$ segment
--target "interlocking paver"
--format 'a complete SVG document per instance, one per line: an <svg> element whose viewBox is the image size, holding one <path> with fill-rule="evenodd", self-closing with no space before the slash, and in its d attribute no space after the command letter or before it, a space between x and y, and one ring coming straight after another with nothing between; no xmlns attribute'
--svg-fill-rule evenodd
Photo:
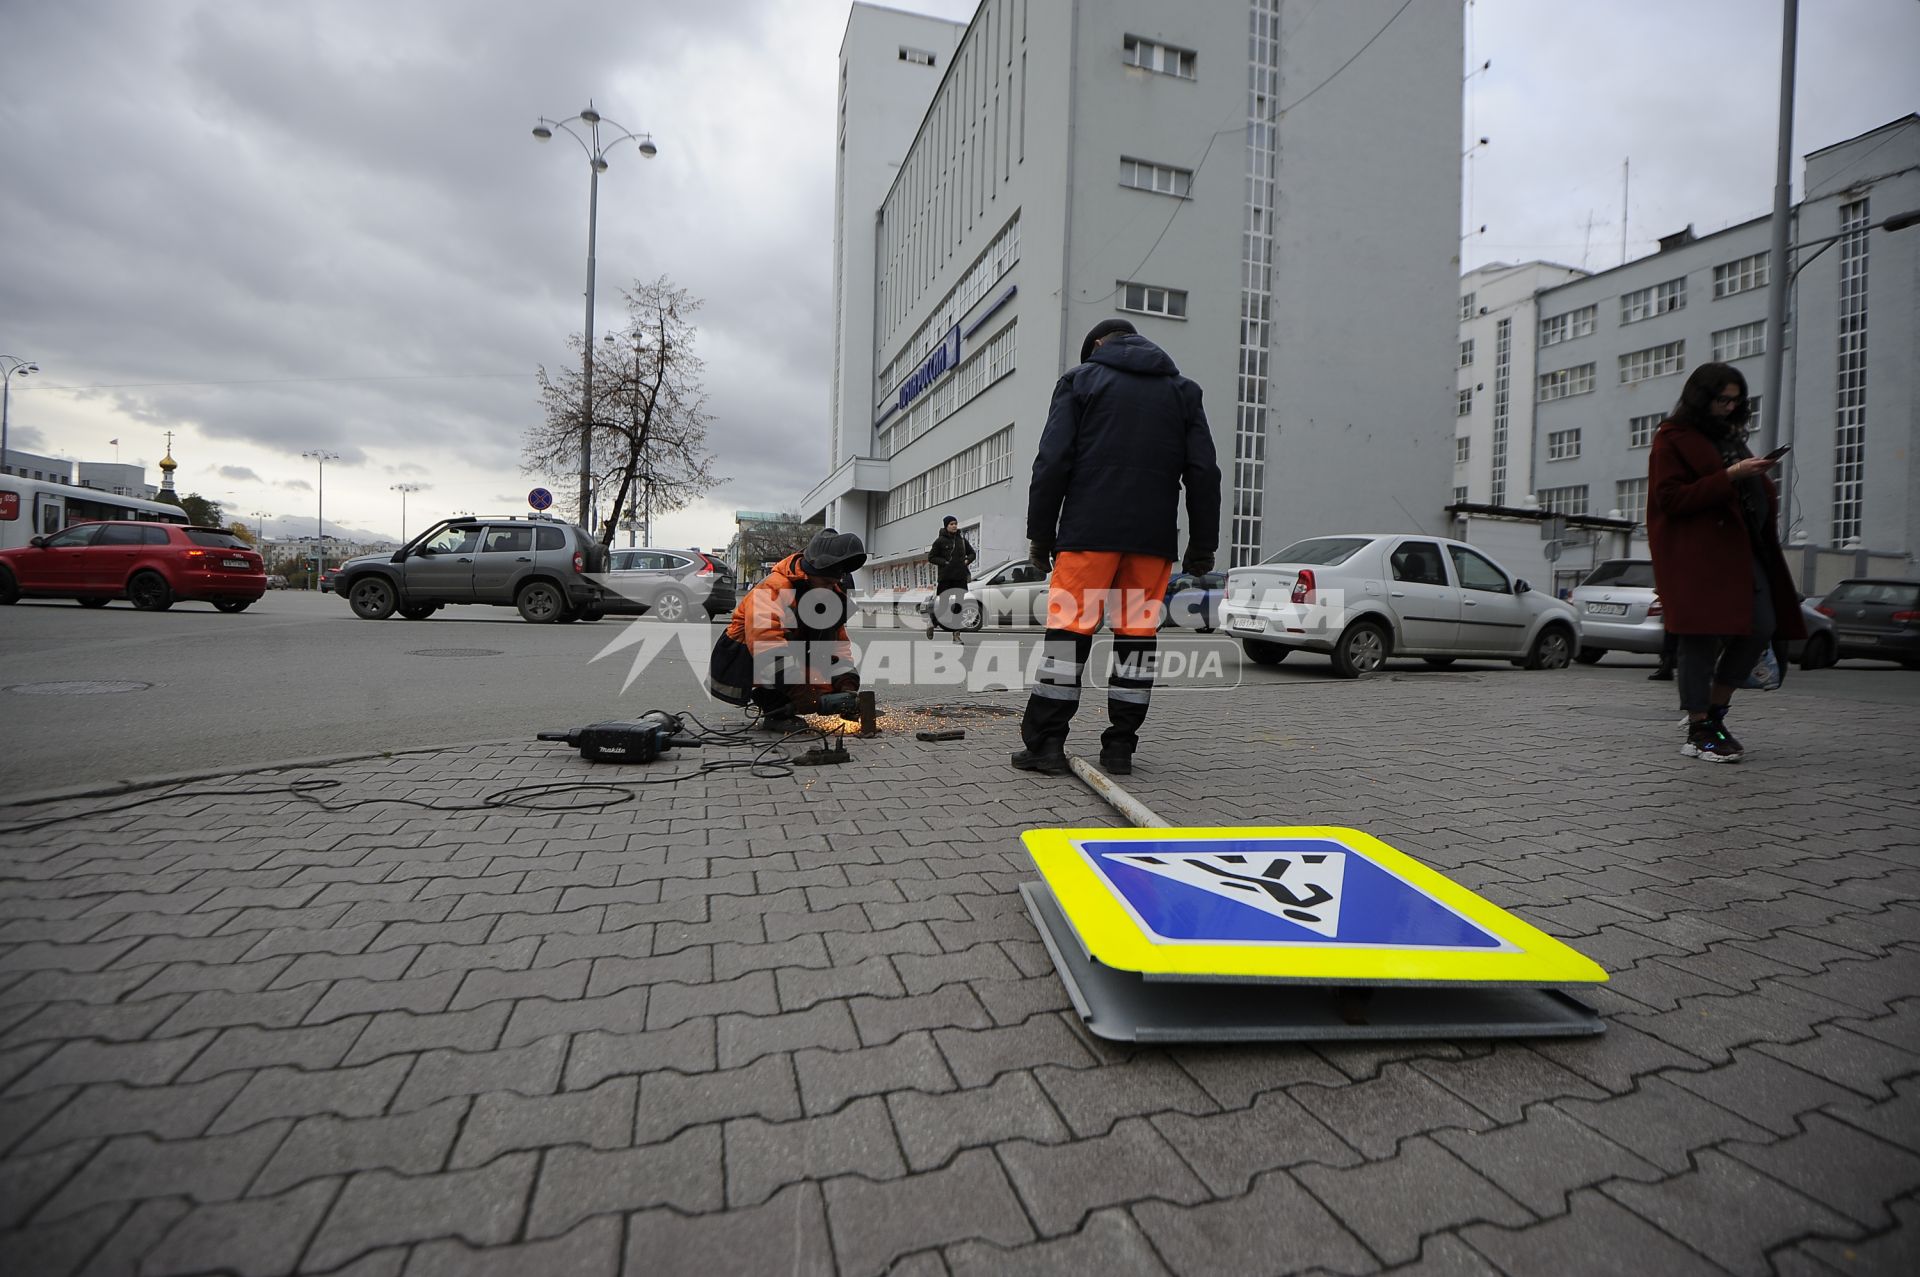
<svg viewBox="0 0 1920 1277"><path fill-rule="evenodd" d="M523 1277L530 1274L563 1274L567 1277L614 1277L621 1269L621 1223L617 1218L607 1217L587 1221L561 1237L481 1249L453 1240L431 1241L415 1248L405 1268L406 1277Z"/></svg>
<svg viewBox="0 0 1920 1277"><path fill-rule="evenodd" d="M1187 1203L1209 1200L1211 1194L1157 1131L1142 1118L1121 1120L1108 1135L1056 1145L1039 1144L1023 1138L999 1144L998 1154L1041 1235L1053 1237L1078 1231L1086 1217L1097 1208L1151 1199Z"/></svg>
<svg viewBox="0 0 1920 1277"><path fill-rule="evenodd" d="M392 1055L442 1049L466 1052L484 1052L497 1043L511 1009L508 1003L494 1003L464 1011L417 1014L406 1011L384 1011L374 1015L354 1041L343 1062L350 1065L376 1060Z"/></svg>
<svg viewBox="0 0 1920 1277"><path fill-rule="evenodd" d="M1488 1131L1440 1130L1431 1137L1542 1218L1566 1212L1569 1193L1614 1178L1654 1181L1664 1174L1658 1167L1597 1131L1570 1118L1551 1105L1537 1105L1525 1120Z"/></svg>
<svg viewBox="0 0 1920 1277"><path fill-rule="evenodd" d="M1100 1274L1104 1277L1165 1277L1169 1272L1138 1225L1122 1210L1106 1210L1094 1213L1080 1231L1070 1236L1013 1249L982 1242L967 1242L947 1248L943 1256L953 1277L1050 1277L1064 1273Z"/></svg>
<svg viewBox="0 0 1920 1277"><path fill-rule="evenodd" d="M1150 1120L1217 1196L1238 1196L1248 1190L1254 1177L1267 1169L1313 1163L1331 1166L1352 1166L1362 1161L1360 1154L1287 1094L1271 1091L1258 1097L1248 1108L1206 1116L1171 1113L1157 1114Z"/></svg>
<svg viewBox="0 0 1920 1277"><path fill-rule="evenodd" d="M648 1073L641 1079L634 1136L641 1143L659 1142L692 1125L754 1115L774 1121L800 1117L801 1107L791 1059L775 1054L741 1068L686 1075L667 1070Z"/></svg>
<svg viewBox="0 0 1920 1277"><path fill-rule="evenodd" d="M669 1069L685 1074L705 1072L716 1068L715 1028L712 1020L690 1020L670 1029L629 1033L585 1032L574 1036L566 1067L565 1084L569 1090L593 1087L607 1078Z"/></svg>
<svg viewBox="0 0 1920 1277"><path fill-rule="evenodd" d="M929 1034L914 1032L881 1047L866 1047L852 1051L801 1050L792 1059L808 1114L818 1114L838 1109L848 1098L907 1090L919 1092L943 1092L955 1089L955 1080Z"/></svg>
<svg viewBox="0 0 1920 1277"><path fill-rule="evenodd" d="M413 1113L398 1116L349 1119L325 1116L299 1120L249 1188L250 1195L270 1195L310 1179L375 1170L389 1170L405 1175L420 1175L442 1169L469 1103L464 1097L445 1100Z"/></svg>
<svg viewBox="0 0 1920 1277"><path fill-rule="evenodd" d="M46 1043L23 1049L21 1058L35 1062L7 1087L7 1094L17 1095L50 1086L105 1082L124 1082L141 1086L158 1086L174 1079L194 1056L215 1037L213 1030L205 1030L182 1037L129 1043L102 1043L89 1040L70 1040L48 1052Z"/></svg>
<svg viewBox="0 0 1920 1277"><path fill-rule="evenodd" d="M859 1048L858 1034L848 1007L844 1001L827 1001L804 1010L767 1016L729 1015L718 1018L718 1063L721 1068L739 1067L771 1052L790 1052L808 1049L847 1051Z"/></svg>
<svg viewBox="0 0 1920 1277"><path fill-rule="evenodd" d="M202 1203L237 1199L287 1133L290 1121L263 1123L239 1134L162 1142L141 1134L112 1139L70 1179L38 1211L37 1219L53 1220L105 1202L126 1201L180 1194Z"/></svg>
<svg viewBox="0 0 1920 1277"><path fill-rule="evenodd" d="M669 1209L642 1210L627 1217L626 1273L696 1272L715 1277L750 1277L777 1272L795 1277L830 1277L837 1272L819 1185L808 1183L784 1189L761 1205L688 1217Z"/></svg>
<svg viewBox="0 0 1920 1277"><path fill-rule="evenodd" d="M1296 1169L1293 1176L1341 1219L1373 1252L1390 1265L1409 1263L1419 1257L1421 1237L1481 1220L1517 1226L1532 1219L1531 1212L1430 1139L1416 1137L1403 1142L1395 1156L1347 1169L1307 1166Z"/></svg>
<svg viewBox="0 0 1920 1277"><path fill-rule="evenodd" d="M915 1170L926 1170L943 1164L958 1150L1023 1137L1054 1143L1070 1139L1070 1132L1031 1073L1007 1074L989 1086L938 1094L904 1090L889 1095L888 1105L908 1161Z"/></svg>
<svg viewBox="0 0 1920 1277"><path fill-rule="evenodd" d="M1513 1232L1493 1225L1476 1225L1462 1231L1462 1237L1506 1273L1552 1272L1575 1277L1637 1277L1656 1272L1666 1277L1693 1277L1725 1271L1653 1225L1591 1189L1574 1196L1568 1214Z"/></svg>
<svg viewBox="0 0 1920 1277"><path fill-rule="evenodd" d="M852 1176L829 1180L825 1187L828 1220L842 1272L857 1277L883 1272L899 1257L930 1246L978 1238L1008 1246L1030 1240L1035 1236L1003 1172L988 1151L975 1150L959 1154L947 1168L879 1184Z"/></svg>
<svg viewBox="0 0 1920 1277"><path fill-rule="evenodd" d="M1756 1257L1779 1243L1809 1235L1847 1235L1855 1230L1847 1220L1801 1193L1789 1189L1714 1149L1698 1154L1692 1168L1657 1185L1622 1183L1603 1185L1601 1192L1732 1271L1765 1274L1768 1266Z"/></svg>
<svg viewBox="0 0 1920 1277"><path fill-rule="evenodd" d="M1330 1213L1284 1173L1263 1174L1248 1193L1227 1200L1186 1207L1158 1202L1143 1203L1132 1212L1160 1254L1177 1273L1226 1277L1253 1272L1293 1272L1317 1265L1343 1272L1370 1272L1377 1266L1360 1242Z"/></svg>
<svg viewBox="0 0 1920 1277"><path fill-rule="evenodd" d="M1920 1155L1818 1112L1803 1119L1804 1132L1770 1145L1751 1146L1734 1141L1721 1151L1870 1229L1881 1229L1893 1223L1886 1204L1920 1190ZM1887 1130L1884 1134L1899 1139L1898 1130Z"/></svg>
<svg viewBox="0 0 1920 1277"><path fill-rule="evenodd" d="M1168 1057L1158 1052L1096 1070L1050 1066L1035 1069L1034 1075L1077 1135L1103 1134L1120 1117L1167 1112L1202 1114L1219 1111L1217 1103Z"/></svg>
<svg viewBox="0 0 1920 1277"><path fill-rule="evenodd" d="M852 1102L835 1114L778 1123L748 1118L727 1122L724 1131L728 1206L756 1206L787 1185L852 1173L874 1181L899 1178L908 1172L885 1104L876 1096Z"/></svg>
<svg viewBox="0 0 1920 1277"><path fill-rule="evenodd" d="M566 1044L562 1039L549 1038L521 1047L475 1052L447 1049L430 1050L415 1061L391 1107L392 1112L403 1112L427 1106L449 1096L510 1092L523 1096L545 1096L558 1089Z"/></svg>
<svg viewBox="0 0 1920 1277"><path fill-rule="evenodd" d="M482 1094L474 1100L449 1164L456 1169L483 1165L505 1151L540 1148L575 1143L599 1149L624 1148L631 1138L638 1084L635 1078L611 1079L590 1090L529 1098L507 1093Z"/></svg>
<svg viewBox="0 0 1920 1277"><path fill-rule="evenodd" d="M339 1185L333 1181L317 1181L279 1195L196 1207L178 1221L140 1262L139 1272L157 1277L174 1277L221 1269L250 1274L282 1274L292 1272L311 1235L332 1202Z"/></svg>
<svg viewBox="0 0 1920 1277"><path fill-rule="evenodd" d="M377 1246L455 1237L476 1245L498 1245L512 1239L521 1222L535 1170L535 1154L511 1154L484 1168L407 1177L380 1170L349 1177L306 1252L302 1267L315 1271L336 1267Z"/></svg>
<svg viewBox="0 0 1920 1277"><path fill-rule="evenodd" d="M361 1016L336 1020L323 1025L284 1029L262 1029L245 1026L225 1029L178 1075L181 1082L195 1081L225 1072L286 1065L307 1069L326 1069L339 1063L369 1022L369 1017Z"/></svg>
<svg viewBox="0 0 1920 1277"><path fill-rule="evenodd" d="M248 1081L244 1076L230 1075L199 1083L148 1087L129 1087L116 1083L89 1085L49 1119L38 1125L17 1146L16 1152L28 1153L74 1141L114 1135L149 1134L165 1140L187 1139L207 1132L216 1117Z"/></svg>
<svg viewBox="0 0 1920 1277"><path fill-rule="evenodd" d="M534 1238L558 1236L590 1216L666 1205L688 1214L717 1210L723 1205L720 1126L710 1125L688 1129L668 1141L603 1152L564 1146L546 1155L528 1217L527 1235Z"/></svg>

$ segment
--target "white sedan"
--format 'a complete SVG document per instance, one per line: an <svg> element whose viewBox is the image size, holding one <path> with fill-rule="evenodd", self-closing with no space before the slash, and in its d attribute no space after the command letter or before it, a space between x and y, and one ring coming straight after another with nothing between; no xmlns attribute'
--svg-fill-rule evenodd
<svg viewBox="0 0 1920 1277"><path fill-rule="evenodd" d="M1363 534L1312 538L1287 547L1260 564L1231 570L1220 612L1222 630L1240 639L1250 660L1273 665L1297 649L1330 656L1336 676L1352 678L1377 671L1389 656L1418 656L1437 666L1461 657L1507 659L1534 669L1565 669L1581 645L1579 621L1571 606L1537 591L1465 542L1423 535Z"/></svg>

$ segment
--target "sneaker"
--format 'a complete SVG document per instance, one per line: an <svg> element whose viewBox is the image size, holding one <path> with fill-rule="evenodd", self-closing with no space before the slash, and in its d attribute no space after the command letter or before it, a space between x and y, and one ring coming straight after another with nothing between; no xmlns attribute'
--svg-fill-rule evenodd
<svg viewBox="0 0 1920 1277"><path fill-rule="evenodd" d="M1131 753L1109 752L1103 750L1099 756L1099 766L1102 771L1113 776L1132 775Z"/></svg>
<svg viewBox="0 0 1920 1277"><path fill-rule="evenodd" d="M1047 775L1066 775L1072 770L1062 749L1056 744L1052 749L1038 750L1024 749L1011 755L1010 761L1013 768Z"/></svg>
<svg viewBox="0 0 1920 1277"><path fill-rule="evenodd" d="M1694 757L1710 762L1731 763L1740 761L1744 754L1738 741L1712 720L1689 721L1686 741L1681 750L1683 756Z"/></svg>

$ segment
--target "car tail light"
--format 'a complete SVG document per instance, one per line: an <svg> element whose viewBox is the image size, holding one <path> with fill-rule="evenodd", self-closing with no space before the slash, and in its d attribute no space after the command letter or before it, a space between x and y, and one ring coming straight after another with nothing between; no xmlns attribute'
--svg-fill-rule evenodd
<svg viewBox="0 0 1920 1277"><path fill-rule="evenodd" d="M200 549L190 549L185 552L185 556L190 559L205 559L207 551Z"/></svg>
<svg viewBox="0 0 1920 1277"><path fill-rule="evenodd" d="M700 576L705 576L714 575L716 571L716 566L710 557L702 553L701 557L703 564L703 568L695 575Z"/></svg>
<svg viewBox="0 0 1920 1277"><path fill-rule="evenodd" d="M1815 610L1820 614L1830 618L1836 615L1835 610L1823 604L1816 606Z"/></svg>
<svg viewBox="0 0 1920 1277"><path fill-rule="evenodd" d="M1660 600L1656 599L1650 603L1647 614L1649 618L1660 617L1664 616L1664 605Z"/></svg>
<svg viewBox="0 0 1920 1277"><path fill-rule="evenodd" d="M1291 594L1291 602L1295 604L1312 605L1315 601L1316 578L1311 569L1303 568L1299 572Z"/></svg>
<svg viewBox="0 0 1920 1277"><path fill-rule="evenodd" d="M1909 623L1920 622L1920 610L1903 610L1892 613L1890 620L1897 623Z"/></svg>
<svg viewBox="0 0 1920 1277"><path fill-rule="evenodd" d="M573 568L575 572L583 572L585 569L585 560L583 554L577 550L573 553L572 560Z"/></svg>

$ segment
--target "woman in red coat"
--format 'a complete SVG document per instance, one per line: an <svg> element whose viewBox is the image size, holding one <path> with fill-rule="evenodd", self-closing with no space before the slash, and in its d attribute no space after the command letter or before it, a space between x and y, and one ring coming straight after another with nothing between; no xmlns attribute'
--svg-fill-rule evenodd
<svg viewBox="0 0 1920 1277"><path fill-rule="evenodd" d="M1677 679L1681 702L1690 720L1682 754L1715 762L1739 762L1743 747L1725 728L1725 716L1735 687L1745 680L1774 637L1804 637L1797 592L1777 540L1775 487L1765 475L1777 462L1751 455L1744 442L1750 413L1745 377L1729 364L1704 363L1692 373L1673 412L1655 433L1650 456L1648 535L1667 631L1678 636Z"/></svg>

